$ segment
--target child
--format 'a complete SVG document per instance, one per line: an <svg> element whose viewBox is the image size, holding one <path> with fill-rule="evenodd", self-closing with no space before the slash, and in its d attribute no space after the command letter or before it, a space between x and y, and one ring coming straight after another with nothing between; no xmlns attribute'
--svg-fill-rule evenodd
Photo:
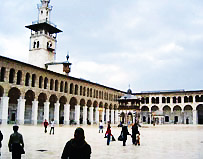
<svg viewBox="0 0 203 159"><path fill-rule="evenodd" d="M140 145L140 134L139 130L137 135L136 133L136 141L135 145L137 145L137 143L139 147Z"/></svg>
<svg viewBox="0 0 203 159"><path fill-rule="evenodd" d="M99 124L99 134L101 130L103 134L103 126L102 119Z"/></svg>

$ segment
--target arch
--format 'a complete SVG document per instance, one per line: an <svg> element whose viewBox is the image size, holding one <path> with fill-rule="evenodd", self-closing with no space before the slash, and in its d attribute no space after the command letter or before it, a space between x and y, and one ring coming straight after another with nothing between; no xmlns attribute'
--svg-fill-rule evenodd
<svg viewBox="0 0 203 159"><path fill-rule="evenodd" d="M24 122L30 124L31 124L32 114L32 102L33 102L35 98L35 94L32 90L28 90L25 94L25 100L26 98L25 105L24 118Z"/></svg>
<svg viewBox="0 0 203 159"><path fill-rule="evenodd" d="M29 86L30 78L30 74L28 73L26 73L25 84L25 86Z"/></svg>
<svg viewBox="0 0 203 159"><path fill-rule="evenodd" d="M82 99L80 101L80 106L85 106L85 101L86 100Z"/></svg>
<svg viewBox="0 0 203 159"><path fill-rule="evenodd" d="M99 102L99 107L102 108L103 108L103 102Z"/></svg>
<svg viewBox="0 0 203 159"><path fill-rule="evenodd" d="M6 68L4 67L1 68L0 81L3 82L4 82L6 70Z"/></svg>
<svg viewBox="0 0 203 159"><path fill-rule="evenodd" d="M44 119L44 103L45 103L47 99L47 95L44 93L40 93L38 97L38 115L37 119L39 123L42 123Z"/></svg>
<svg viewBox="0 0 203 159"><path fill-rule="evenodd" d="M58 100L56 95L54 94L52 94L49 99L50 104L49 109L49 120L55 119L54 118L54 114L55 104L57 101Z"/></svg>
<svg viewBox="0 0 203 159"><path fill-rule="evenodd" d="M181 111L182 109L179 105L175 105L177 106L174 106L173 111Z"/></svg>
<svg viewBox="0 0 203 159"><path fill-rule="evenodd" d="M92 103L92 101L90 100L87 101L87 106L90 107L91 107Z"/></svg>
<svg viewBox="0 0 203 159"><path fill-rule="evenodd" d="M171 108L167 105L163 107L163 111L166 112L171 112Z"/></svg>
<svg viewBox="0 0 203 159"><path fill-rule="evenodd" d="M203 124L203 104L199 104L196 108L197 112L198 124Z"/></svg>
<svg viewBox="0 0 203 159"><path fill-rule="evenodd" d="M153 112L159 110L158 106L155 105L151 107L151 111Z"/></svg>
<svg viewBox="0 0 203 159"><path fill-rule="evenodd" d="M108 109L108 103L105 103L104 107L107 109Z"/></svg>
<svg viewBox="0 0 203 159"><path fill-rule="evenodd" d="M21 84L22 80L22 71L20 69L17 73L17 80L16 84L19 85Z"/></svg>
<svg viewBox="0 0 203 159"><path fill-rule="evenodd" d="M187 105L184 107L184 111L192 111L193 109L191 105Z"/></svg>
<svg viewBox="0 0 203 159"><path fill-rule="evenodd" d="M149 108L146 106L142 106L141 111L149 111Z"/></svg>
<svg viewBox="0 0 203 159"><path fill-rule="evenodd" d="M77 105L77 103L78 103L76 98L74 97L71 98L69 103L71 107L75 107L73 106Z"/></svg>
<svg viewBox="0 0 203 159"><path fill-rule="evenodd" d="M12 67L10 70L9 77L9 83L14 83L15 71Z"/></svg>
<svg viewBox="0 0 203 159"><path fill-rule="evenodd" d="M93 103L93 107L98 107L98 102L95 100Z"/></svg>
<svg viewBox="0 0 203 159"><path fill-rule="evenodd" d="M20 97L21 93L19 89L15 87L14 87L10 89L8 93L9 100L8 113L9 114L8 117L8 122L10 123L14 123L16 121L17 113L17 108L18 100Z"/></svg>
<svg viewBox="0 0 203 159"><path fill-rule="evenodd" d="M64 124L64 106L67 102L67 98L65 96L61 96L59 100L60 105L59 110L59 124Z"/></svg>

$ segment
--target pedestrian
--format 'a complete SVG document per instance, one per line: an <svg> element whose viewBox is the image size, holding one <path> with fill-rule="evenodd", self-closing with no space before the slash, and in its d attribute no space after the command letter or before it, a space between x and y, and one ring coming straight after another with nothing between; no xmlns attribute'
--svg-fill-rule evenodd
<svg viewBox="0 0 203 159"><path fill-rule="evenodd" d="M139 147L140 145L140 132L138 130L138 133L136 135L136 141L135 145L137 145L137 143Z"/></svg>
<svg viewBox="0 0 203 159"><path fill-rule="evenodd" d="M44 123L45 133L47 133L47 126L49 125L46 119L45 119Z"/></svg>
<svg viewBox="0 0 203 159"><path fill-rule="evenodd" d="M139 134L138 127L138 126L141 127L141 125L140 125L136 122L135 122L132 127L132 143L136 145L136 135Z"/></svg>
<svg viewBox="0 0 203 159"><path fill-rule="evenodd" d="M3 135L1 131L0 132L0 157L1 155L1 151L2 143L1 143L3 139Z"/></svg>
<svg viewBox="0 0 203 159"><path fill-rule="evenodd" d="M111 144L110 143L111 131L110 123L108 123L107 130L105 135L107 136L107 145Z"/></svg>
<svg viewBox="0 0 203 159"><path fill-rule="evenodd" d="M76 129L74 134L74 138L68 141L65 146L62 154L61 159L90 159L91 152L91 148L90 146L85 140L84 130L80 127L79 127L77 128Z"/></svg>
<svg viewBox="0 0 203 159"><path fill-rule="evenodd" d="M55 123L53 118L51 121L50 127L51 125L50 134L50 136L53 129L53 134L54 136L54 131Z"/></svg>
<svg viewBox="0 0 203 159"><path fill-rule="evenodd" d="M14 125L13 128L14 133L10 135L9 144L8 142L9 151L12 152L12 159L21 159L21 154L24 154L25 153L24 148L23 136L19 133L18 132L18 128L20 128L16 125Z"/></svg>
<svg viewBox="0 0 203 159"><path fill-rule="evenodd" d="M101 130L103 134L103 124L102 120L100 120L99 127L99 134Z"/></svg>
<svg viewBox="0 0 203 159"><path fill-rule="evenodd" d="M126 146L127 135L131 135L130 134L128 131L128 129L126 125L125 124L122 128L121 135L122 133L123 141L123 146Z"/></svg>

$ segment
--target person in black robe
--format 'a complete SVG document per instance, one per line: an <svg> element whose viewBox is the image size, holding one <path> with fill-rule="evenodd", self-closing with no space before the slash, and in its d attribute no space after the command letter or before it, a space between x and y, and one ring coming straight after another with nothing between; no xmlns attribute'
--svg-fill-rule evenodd
<svg viewBox="0 0 203 159"><path fill-rule="evenodd" d="M127 126L123 126L122 129L121 133L123 138L123 146L126 146L127 135L131 135L130 134L128 131L128 130Z"/></svg>
<svg viewBox="0 0 203 159"><path fill-rule="evenodd" d="M79 127L80 128L76 128L74 135L74 138L68 141L65 146L62 154L61 159L90 159L91 152L91 148L89 144L88 145L86 141L85 140L84 131L83 129Z"/></svg>

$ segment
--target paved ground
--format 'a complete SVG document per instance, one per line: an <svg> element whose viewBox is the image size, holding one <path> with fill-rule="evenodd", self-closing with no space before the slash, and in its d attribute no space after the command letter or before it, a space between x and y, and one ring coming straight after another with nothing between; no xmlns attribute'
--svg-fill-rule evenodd
<svg viewBox="0 0 203 159"><path fill-rule="evenodd" d="M121 141L115 141L110 143L110 147L106 145L106 140L103 133L98 133L98 128L95 126L83 126L85 131L86 141L91 145L92 149L92 159L147 159L145 158L154 159L179 159L177 158L186 159L203 159L203 126L183 125L160 125L154 127L150 125L145 125L140 129L141 135L141 146L136 146L132 145L131 141L131 137L129 135L127 142L127 146L123 147ZM55 127L55 135L45 134L42 126L20 126L19 131L24 137L25 146L25 150L26 154L21 158L26 159L60 159L61 154L65 144L69 139L73 137L74 131L77 126L71 126ZM12 132L12 124L7 126L0 126L0 128L4 136L2 151L2 159L7 159L11 158L11 153L8 152L8 141L9 137ZM116 127L112 126L112 132L116 139L120 135L121 128ZM38 150L48 150L43 152L37 151ZM129 126L129 130L131 133L131 129Z"/></svg>

